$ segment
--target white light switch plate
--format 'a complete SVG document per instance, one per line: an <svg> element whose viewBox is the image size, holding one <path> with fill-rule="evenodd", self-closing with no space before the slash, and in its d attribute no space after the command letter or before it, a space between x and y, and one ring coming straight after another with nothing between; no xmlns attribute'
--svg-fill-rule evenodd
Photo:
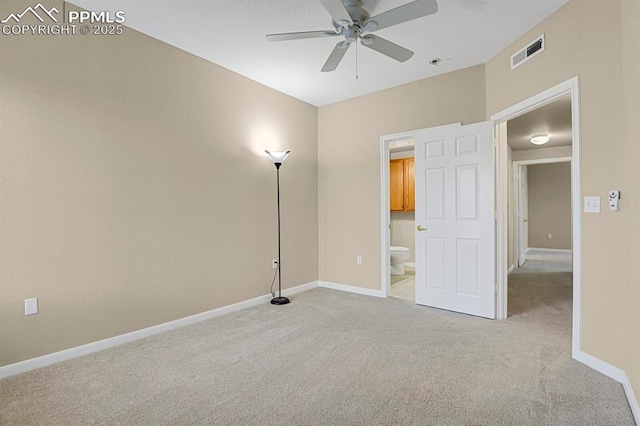
<svg viewBox="0 0 640 426"><path fill-rule="evenodd" d="M598 196L592 196L588 197L584 197L584 212L587 213L600 213L600 197Z"/></svg>
<svg viewBox="0 0 640 426"><path fill-rule="evenodd" d="M38 313L38 298L33 298L29 299L25 299L24 303L25 307L25 315L33 315Z"/></svg>

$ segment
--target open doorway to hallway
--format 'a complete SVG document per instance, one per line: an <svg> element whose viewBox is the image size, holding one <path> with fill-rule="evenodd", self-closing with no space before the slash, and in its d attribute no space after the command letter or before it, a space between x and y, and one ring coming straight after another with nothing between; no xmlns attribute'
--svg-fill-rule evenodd
<svg viewBox="0 0 640 426"><path fill-rule="evenodd" d="M572 125L571 94L567 94L506 122L507 133L508 191L507 195L508 285L507 316L528 315L556 316L555 322L564 324L570 334L571 329L573 284L572 245Z"/></svg>

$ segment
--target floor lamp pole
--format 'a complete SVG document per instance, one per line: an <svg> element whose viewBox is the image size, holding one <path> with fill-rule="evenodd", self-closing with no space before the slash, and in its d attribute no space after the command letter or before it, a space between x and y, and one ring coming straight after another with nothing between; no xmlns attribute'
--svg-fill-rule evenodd
<svg viewBox="0 0 640 426"><path fill-rule="evenodd" d="M281 288L281 227L280 204L280 193L279 172L281 163L275 163L276 168L277 172L277 217L278 239L278 297L274 297L271 301L271 303L277 305L281 305L286 304L290 302L288 298L282 297Z"/></svg>

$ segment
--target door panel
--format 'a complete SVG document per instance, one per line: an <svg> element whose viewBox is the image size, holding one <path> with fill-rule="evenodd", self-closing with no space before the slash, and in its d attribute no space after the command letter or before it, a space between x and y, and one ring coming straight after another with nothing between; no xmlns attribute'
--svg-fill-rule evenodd
<svg viewBox="0 0 640 426"><path fill-rule="evenodd" d="M417 133L415 147L416 207L416 225L427 229L416 232L416 303L429 306L495 319L495 254L494 185L493 124L488 122L464 126L458 124L425 130Z"/></svg>
<svg viewBox="0 0 640 426"><path fill-rule="evenodd" d="M524 265L526 258L526 252L528 248L528 169L526 165L521 165L518 169L518 227L519 225L518 234L519 247L518 256L518 267Z"/></svg>

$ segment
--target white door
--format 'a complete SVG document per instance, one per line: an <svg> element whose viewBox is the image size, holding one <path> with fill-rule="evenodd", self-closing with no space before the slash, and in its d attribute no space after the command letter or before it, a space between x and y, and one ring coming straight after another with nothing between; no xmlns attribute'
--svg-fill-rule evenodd
<svg viewBox="0 0 640 426"><path fill-rule="evenodd" d="M525 264L526 258L525 258L528 247L528 190L527 165L522 165L518 167L518 239L519 243L518 258L518 268Z"/></svg>
<svg viewBox="0 0 640 426"><path fill-rule="evenodd" d="M416 303L458 312L495 319L495 242L494 195L495 189L493 125L490 121L464 126L457 124L424 130L415 135L415 158L416 202L415 208L416 232Z"/></svg>

